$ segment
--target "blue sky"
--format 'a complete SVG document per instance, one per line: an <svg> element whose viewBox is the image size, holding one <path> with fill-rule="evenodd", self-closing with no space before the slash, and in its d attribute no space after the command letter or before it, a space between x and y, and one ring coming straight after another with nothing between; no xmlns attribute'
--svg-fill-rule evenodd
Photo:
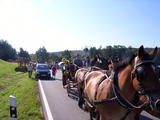
<svg viewBox="0 0 160 120"><path fill-rule="evenodd" d="M92 47L94 46L98 48L101 46L104 47L110 45L122 45L126 46L139 47L140 45L144 45L144 47L152 47L159 46L160 40L160 0L13 0L0 0L0 38L8 41L12 46L18 50L19 50L20 46L31 53L37 52L38 48L43 46L50 52L65 50L67 49L70 50L82 49L86 47Z"/></svg>

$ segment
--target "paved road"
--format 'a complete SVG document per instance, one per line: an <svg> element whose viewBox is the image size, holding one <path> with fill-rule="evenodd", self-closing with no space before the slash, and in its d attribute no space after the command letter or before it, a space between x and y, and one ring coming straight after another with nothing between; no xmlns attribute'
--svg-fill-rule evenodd
<svg viewBox="0 0 160 120"><path fill-rule="evenodd" d="M89 114L85 112L78 107L76 99L72 99L75 97L72 98L67 96L66 88L65 90L62 86L62 80L61 82L62 75L61 71L58 71L56 75L56 79L54 80L41 80L42 86L44 90L45 95L47 99L48 104L50 109L50 111L53 117L53 120L89 120ZM160 119L155 118L144 112L142 114L146 116L141 116L141 120L160 120Z"/></svg>
<svg viewBox="0 0 160 120"><path fill-rule="evenodd" d="M54 120L88 120L89 116L88 113L85 112L78 107L76 99L73 99L69 97L68 96L66 91L67 90L62 87L61 74L61 73L59 70L58 73L56 76L56 80L41 80L48 103Z"/></svg>

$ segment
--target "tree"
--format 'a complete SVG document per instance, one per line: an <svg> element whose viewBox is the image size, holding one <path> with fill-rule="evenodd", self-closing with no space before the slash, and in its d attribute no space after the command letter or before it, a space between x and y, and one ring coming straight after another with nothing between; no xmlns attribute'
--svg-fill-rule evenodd
<svg viewBox="0 0 160 120"><path fill-rule="evenodd" d="M28 52L24 50L22 49L24 48L20 48L20 52L18 54L19 58L20 57L30 58L30 56Z"/></svg>
<svg viewBox="0 0 160 120"><path fill-rule="evenodd" d="M60 63L61 59L58 55L54 53L50 53L49 56L50 59L54 60L54 62L58 63L59 61Z"/></svg>
<svg viewBox="0 0 160 120"><path fill-rule="evenodd" d="M47 62L49 58L49 54L45 48L46 47L41 47L43 48L39 48L36 52L36 56L37 60L39 63L43 63Z"/></svg>
<svg viewBox="0 0 160 120"><path fill-rule="evenodd" d="M63 53L62 51L62 57L63 57L69 60L71 59L71 51L67 50L66 49Z"/></svg>
<svg viewBox="0 0 160 120"><path fill-rule="evenodd" d="M15 60L17 55L16 50L13 48L12 47L7 41L1 40L0 41L0 59L5 60L7 60L11 59Z"/></svg>
<svg viewBox="0 0 160 120"><path fill-rule="evenodd" d="M91 47L89 51L90 51L90 55L92 59L93 58L98 54L97 48L96 50L96 47Z"/></svg>
<svg viewBox="0 0 160 120"><path fill-rule="evenodd" d="M136 49L134 48L131 47L133 46L129 46L127 50L128 54L131 55L135 53L136 51Z"/></svg>

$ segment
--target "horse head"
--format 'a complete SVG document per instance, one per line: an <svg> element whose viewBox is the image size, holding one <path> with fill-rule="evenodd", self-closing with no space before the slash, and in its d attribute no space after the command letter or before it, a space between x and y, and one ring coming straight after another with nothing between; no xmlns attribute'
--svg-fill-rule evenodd
<svg viewBox="0 0 160 120"><path fill-rule="evenodd" d="M154 61L154 59L156 55L158 50L157 47L152 51L149 53L148 53L144 50L143 46L141 46L138 51L138 55L135 57L134 62L134 68L131 75L132 75L133 85L134 88L138 93L140 95L146 96L147 100L148 99L150 107L153 110L159 110L160 108L160 101L159 97L160 93L160 87L159 76L158 76L156 67Z"/></svg>

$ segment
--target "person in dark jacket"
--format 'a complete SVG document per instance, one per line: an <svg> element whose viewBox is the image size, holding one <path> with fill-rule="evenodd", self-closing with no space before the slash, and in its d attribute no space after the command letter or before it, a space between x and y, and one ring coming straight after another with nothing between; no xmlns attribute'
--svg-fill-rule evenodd
<svg viewBox="0 0 160 120"><path fill-rule="evenodd" d="M80 67L83 67L83 61L81 59L79 54L77 54L77 56L73 63Z"/></svg>

